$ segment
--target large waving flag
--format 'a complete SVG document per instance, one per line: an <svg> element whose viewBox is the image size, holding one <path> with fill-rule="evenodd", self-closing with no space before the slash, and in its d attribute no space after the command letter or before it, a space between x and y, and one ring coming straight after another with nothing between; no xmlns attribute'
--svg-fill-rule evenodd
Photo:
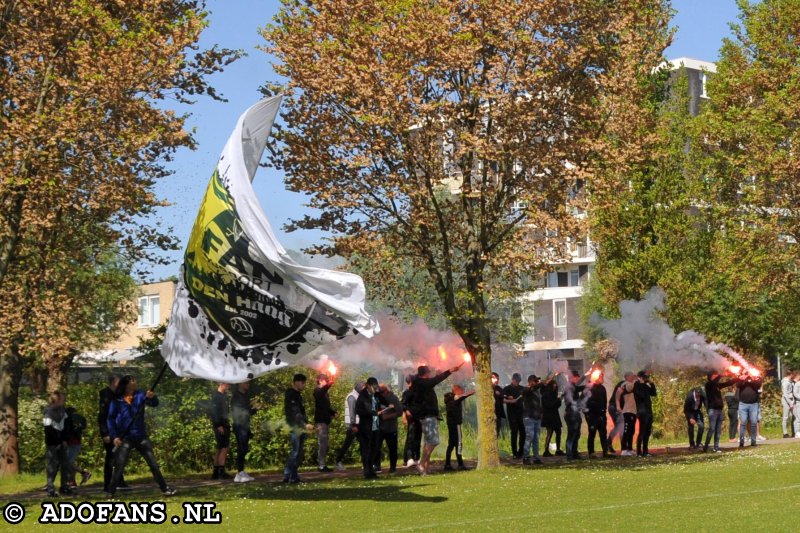
<svg viewBox="0 0 800 533"><path fill-rule="evenodd" d="M347 335L358 333L370 337L379 331L378 323L364 309L365 291L362 279L354 274L302 266L291 259L277 240L256 198L251 182L257 169L280 104L280 96L259 101L241 116L222 153L207 190L194 226L186 252L170 320L162 347L162 355L177 375L232 382L248 380L298 359L315 348Z"/></svg>

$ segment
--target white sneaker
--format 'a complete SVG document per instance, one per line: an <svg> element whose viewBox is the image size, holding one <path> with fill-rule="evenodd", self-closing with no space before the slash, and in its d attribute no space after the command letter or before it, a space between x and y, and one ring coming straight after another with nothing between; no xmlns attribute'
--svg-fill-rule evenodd
<svg viewBox="0 0 800 533"><path fill-rule="evenodd" d="M796 439L800 439L800 433L799 433L793 437Z"/></svg>
<svg viewBox="0 0 800 533"><path fill-rule="evenodd" d="M338 461L336 467L338 471L345 471L345 467L343 463Z"/></svg>
<svg viewBox="0 0 800 533"><path fill-rule="evenodd" d="M246 476L245 478L244 472L238 472L234 478L233 482L238 483L242 483L247 481Z"/></svg>
<svg viewBox="0 0 800 533"><path fill-rule="evenodd" d="M255 478L245 471L243 471L238 474L241 474L243 477L245 482L250 482L255 480Z"/></svg>
<svg viewBox="0 0 800 533"><path fill-rule="evenodd" d="M763 435L758 435L757 438L758 441L765 441L767 440L766 437L762 436Z"/></svg>
<svg viewBox="0 0 800 533"><path fill-rule="evenodd" d="M405 465L409 468L417 465L417 464L414 460L410 458Z"/></svg>

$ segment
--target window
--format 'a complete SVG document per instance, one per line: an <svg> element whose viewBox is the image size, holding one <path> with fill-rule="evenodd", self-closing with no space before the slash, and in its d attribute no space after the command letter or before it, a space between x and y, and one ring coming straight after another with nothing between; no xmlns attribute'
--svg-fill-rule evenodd
<svg viewBox="0 0 800 533"><path fill-rule="evenodd" d="M573 270L569 272L570 280L569 284L573 287L578 286L580 283L579 272L578 270Z"/></svg>
<svg viewBox="0 0 800 533"><path fill-rule="evenodd" d="M157 295L149 295L139 298L139 327L151 327L158 326L160 322L160 297Z"/></svg>
<svg viewBox="0 0 800 533"><path fill-rule="evenodd" d="M700 85L700 96L703 98L708 98L707 89L707 75L705 71L701 71L699 75Z"/></svg>
<svg viewBox="0 0 800 533"><path fill-rule="evenodd" d="M565 328L567 325L567 311L566 300L553 300L554 324L555 327L561 327Z"/></svg>

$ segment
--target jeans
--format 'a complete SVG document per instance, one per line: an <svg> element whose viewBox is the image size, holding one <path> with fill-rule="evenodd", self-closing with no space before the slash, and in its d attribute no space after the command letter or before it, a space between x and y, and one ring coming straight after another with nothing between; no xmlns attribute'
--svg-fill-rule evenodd
<svg viewBox="0 0 800 533"><path fill-rule="evenodd" d="M578 447L581 430L582 420L580 413L567 411L564 417L567 427L566 454L568 459L575 459L578 455Z"/></svg>
<svg viewBox="0 0 800 533"><path fill-rule="evenodd" d="M134 447L140 453L149 467L154 478L162 491L167 488L166 482L155 459L151 443L148 438L140 441L135 441L123 440L123 442L117 449L115 453L115 465L110 487L109 492L114 495L118 486L119 486L122 474L130 456L131 450Z"/></svg>
<svg viewBox="0 0 800 533"><path fill-rule="evenodd" d="M540 459L539 448L539 444L541 428L541 419L524 418L523 420L526 432L525 442L523 448L523 457L529 457L530 449L532 446L535 459Z"/></svg>
<svg viewBox="0 0 800 533"><path fill-rule="evenodd" d="M247 427L234 423L233 426L233 430L236 437L237 445L237 453L236 462L237 472L244 472L244 467L246 454L249 452L249 441L252 435L251 430Z"/></svg>
<svg viewBox="0 0 800 533"><path fill-rule="evenodd" d="M329 445L329 424L321 423L316 424L318 443L318 451L317 455L318 465L321 469L326 466L326 461Z"/></svg>
<svg viewBox="0 0 800 533"><path fill-rule="evenodd" d="M708 409L709 420L709 424L705 442L705 449L707 449L712 436L714 437L714 449L719 451L719 444L723 413L721 409Z"/></svg>
<svg viewBox="0 0 800 533"><path fill-rule="evenodd" d="M756 431L759 412L759 403L739 403L739 437L740 445L743 445L748 421L750 422L752 428L750 434L752 446L756 444L757 430Z"/></svg>
<svg viewBox="0 0 800 533"><path fill-rule="evenodd" d="M284 481L299 481L298 468L302 464L304 457L304 445L307 436L303 428L292 428L290 434L290 451L284 471Z"/></svg>
<svg viewBox="0 0 800 533"><path fill-rule="evenodd" d="M698 447L702 444L705 426L702 411L697 411L686 414L687 422L687 428L690 446L692 448ZM697 430L697 437L695 440L695 427ZM697 423L694 425L690 422L693 420Z"/></svg>
<svg viewBox="0 0 800 533"><path fill-rule="evenodd" d="M45 454L46 463L47 491L55 491L55 481L56 475L60 472L60 481L62 490L68 487L69 475L69 468L67 463L66 448L64 445L55 445L51 446L47 446Z"/></svg>
<svg viewBox="0 0 800 533"><path fill-rule="evenodd" d="M639 421L639 433L637 439L637 454L643 455L649 453L649 439L652 433L653 417L652 413L638 413L637 417Z"/></svg>
<svg viewBox="0 0 800 533"><path fill-rule="evenodd" d="M513 415L509 415L508 420L510 430L512 455L515 457L520 457L523 452L525 437L525 428L522 416L514 414Z"/></svg>
<svg viewBox="0 0 800 533"><path fill-rule="evenodd" d="M588 430L587 452L590 454L594 454L594 447L595 435L599 435L600 445L604 455L608 453L609 441L607 434L606 412L601 413L587 413L585 417L587 422Z"/></svg>
<svg viewBox="0 0 800 533"><path fill-rule="evenodd" d="M462 437L461 424L453 424L447 423L448 431L448 445L446 451L445 465L451 465L451 453L455 450L457 461L459 466L464 466L462 454Z"/></svg>
<svg viewBox="0 0 800 533"><path fill-rule="evenodd" d="M420 460L420 455L422 434L422 430L419 420L414 419L408 424L404 448L404 453L403 460L407 463L409 459L416 461Z"/></svg>
<svg viewBox="0 0 800 533"><path fill-rule="evenodd" d="M633 437L635 432L636 422L636 415L632 413L623 413L624 426L622 439L621 440L621 446L622 450L633 451Z"/></svg>

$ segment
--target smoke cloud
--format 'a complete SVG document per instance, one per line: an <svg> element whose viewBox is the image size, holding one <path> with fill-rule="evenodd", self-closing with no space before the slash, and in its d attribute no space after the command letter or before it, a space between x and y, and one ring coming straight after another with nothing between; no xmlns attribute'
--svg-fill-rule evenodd
<svg viewBox="0 0 800 533"><path fill-rule="evenodd" d="M653 287L641 301L625 300L619 304L620 318L616 320L603 320L597 317L593 322L618 344L617 358L623 370L637 370L658 367L670 368L693 367L721 372L729 367L730 362L721 352L738 361L746 368L751 367L742 357L728 346L718 343L709 343L703 335L695 331L689 330L676 334L663 319L663 314L666 309L665 294L659 287Z"/></svg>

